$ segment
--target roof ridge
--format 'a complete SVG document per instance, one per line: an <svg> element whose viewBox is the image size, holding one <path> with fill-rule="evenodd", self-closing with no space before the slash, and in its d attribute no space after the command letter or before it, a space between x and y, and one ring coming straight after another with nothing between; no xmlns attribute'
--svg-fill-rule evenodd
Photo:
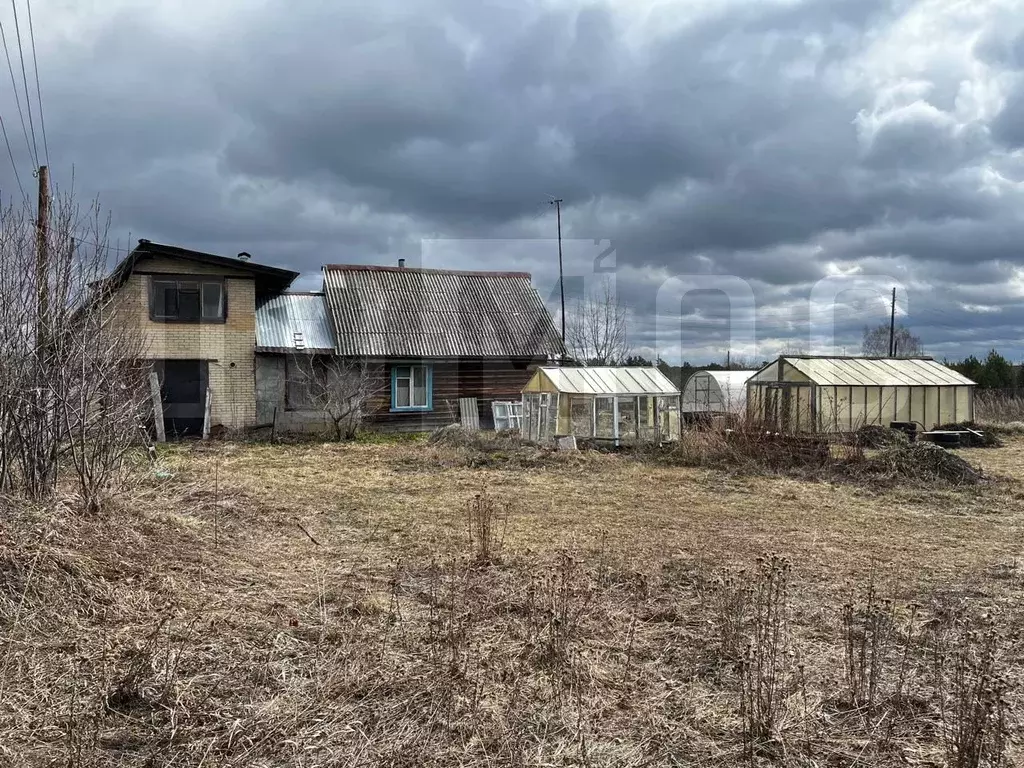
<svg viewBox="0 0 1024 768"><path fill-rule="evenodd" d="M462 270L434 268L375 265L349 264L324 264L322 270L341 271L353 271L403 273L438 274L444 274L489 277L510 277L532 279L531 273L519 271Z"/></svg>

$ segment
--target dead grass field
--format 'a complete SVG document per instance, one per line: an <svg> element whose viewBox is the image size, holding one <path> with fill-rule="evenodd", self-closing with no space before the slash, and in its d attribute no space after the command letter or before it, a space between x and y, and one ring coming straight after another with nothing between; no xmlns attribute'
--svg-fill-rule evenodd
<svg viewBox="0 0 1024 768"><path fill-rule="evenodd" d="M551 766L732 765L752 762L796 766L989 765L999 751L1008 766L1023 756L1014 742L1022 708L1024 596L1024 438L1011 438L1005 447L960 452L994 479L972 488L887 487L659 466L624 454L550 454L529 465L469 467L461 449L422 444L183 445L166 449L161 460L170 477L142 480L121 508L96 518L8 503L0 539L0 764L83 766ZM485 564L468 531L467 508L480 493L492 501L493 554ZM969 718L947 711L985 669L1006 678L992 696L982 691ZM976 763L954 736L970 718L981 721ZM784 556L787 563L758 562L766 552Z"/></svg>

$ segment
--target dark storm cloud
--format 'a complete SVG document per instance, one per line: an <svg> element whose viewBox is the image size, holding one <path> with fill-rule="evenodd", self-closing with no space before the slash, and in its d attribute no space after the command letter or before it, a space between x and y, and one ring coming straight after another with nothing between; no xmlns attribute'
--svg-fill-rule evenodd
<svg viewBox="0 0 1024 768"><path fill-rule="evenodd" d="M759 301L758 334L770 344L811 337L823 310L807 305L815 282L831 274L888 270L911 291L909 319L935 349L968 350L1020 328L1024 162L1011 151L1024 145L1024 20L998 0L961 4L940 0L836 0L639 3L436 0L366 4L304 2L150 3L116 0L88 11L61 0L40 1L41 64L55 177L66 182L74 162L77 187L112 209L117 232L227 253L242 251L313 274L325 261L390 262L400 256L435 266L527 268L544 296L557 295L553 233L548 195L562 196L564 233L580 242L566 253L567 271L581 279L592 266L595 240L614 243L618 293L632 306L637 345L656 351L658 289L667 278L731 274L747 281ZM684 335L690 350L715 357L727 338L728 305L700 293L679 310L693 328ZM885 302L863 301L833 312L845 343L854 344ZM422 238L444 240L445 246L422 251ZM6 168L0 175L5 194L15 187Z"/></svg>

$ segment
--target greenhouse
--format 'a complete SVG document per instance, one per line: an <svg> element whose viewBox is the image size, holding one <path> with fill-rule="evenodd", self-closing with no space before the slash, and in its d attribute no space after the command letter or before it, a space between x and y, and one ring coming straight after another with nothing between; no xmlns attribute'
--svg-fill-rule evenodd
<svg viewBox="0 0 1024 768"><path fill-rule="evenodd" d="M746 412L747 381L756 371L729 371L701 370L691 375L684 386L682 394L682 411L685 416L695 417L725 414L742 415Z"/></svg>
<svg viewBox="0 0 1024 768"><path fill-rule="evenodd" d="M761 369L747 382L747 418L768 427L785 432L851 432L865 425L889 426L893 423L913 423L925 431L941 425L974 420L974 382L930 358L902 358L783 356Z"/></svg>
<svg viewBox="0 0 1024 768"><path fill-rule="evenodd" d="M617 445L639 442L659 442L677 438L680 427L679 406L680 392L657 367L540 367L523 389L523 435L533 442L548 442L560 436L612 441Z"/></svg>

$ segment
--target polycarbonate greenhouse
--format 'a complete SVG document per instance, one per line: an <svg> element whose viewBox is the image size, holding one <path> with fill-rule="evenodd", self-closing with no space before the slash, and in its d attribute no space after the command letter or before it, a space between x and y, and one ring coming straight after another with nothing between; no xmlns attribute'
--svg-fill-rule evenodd
<svg viewBox="0 0 1024 768"><path fill-rule="evenodd" d="M974 382L930 358L891 358L783 356L758 371L747 383L747 417L752 421L783 432L849 432L865 425L888 426L894 422L913 423L925 431L940 425L974 420Z"/></svg>
<svg viewBox="0 0 1024 768"><path fill-rule="evenodd" d="M701 370L691 375L684 386L682 394L682 413L691 415L744 414L746 410L747 381L756 372L752 371L731 371Z"/></svg>
<svg viewBox="0 0 1024 768"><path fill-rule="evenodd" d="M547 442L559 437L606 440L621 444L643 441L658 442L678 438L680 424L679 409L680 392L657 367L540 367L523 389L523 435L533 442Z"/></svg>

